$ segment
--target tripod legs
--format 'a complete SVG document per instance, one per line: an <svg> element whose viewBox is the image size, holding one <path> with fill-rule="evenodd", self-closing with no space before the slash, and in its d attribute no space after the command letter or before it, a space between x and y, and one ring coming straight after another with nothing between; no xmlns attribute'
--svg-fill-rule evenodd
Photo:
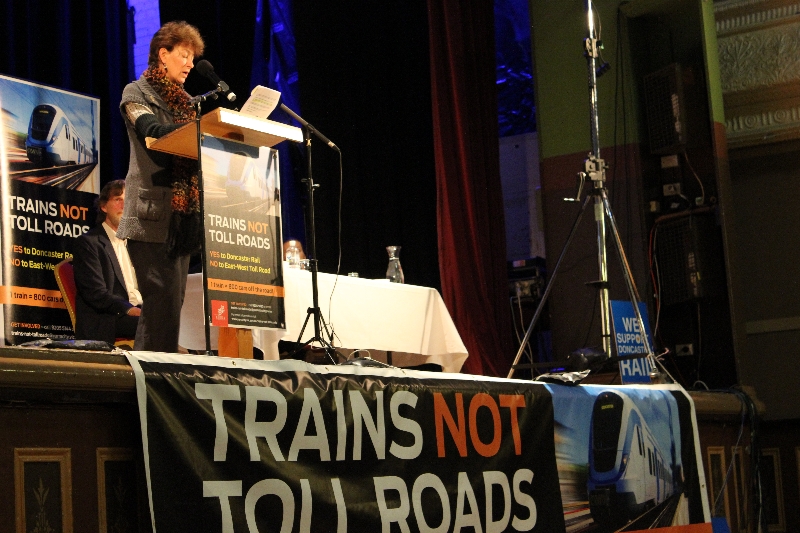
<svg viewBox="0 0 800 533"><path fill-rule="evenodd" d="M304 346L316 341L320 343L333 363L337 364L335 357L335 350L331 343L324 339L321 333L323 324L332 341L332 338L325 325L319 305L318 284L317 274L318 270L315 235L315 218L314 191L318 186L313 183L312 169L311 134L312 130L318 134L311 125L304 121L296 114L282 104L282 108L304 125L303 131L307 154L307 176L303 181L307 187L308 202L306 212L307 236L309 247L309 265L312 281L312 307L308 308L306 319L297 341L298 347L294 354L299 353ZM314 337L301 345L300 342L308 322L313 314Z"/></svg>
<svg viewBox="0 0 800 533"><path fill-rule="evenodd" d="M638 307L639 297L611 208L608 199L606 189L602 187L593 188L593 194L586 196L555 266L550 276L545 290L519 348L507 377L512 377L547 300L566 254L579 226L585 211L590 202L594 198L595 211L598 229L598 244L600 250L605 250L605 220L608 219L627 287L641 332L645 331L643 319ZM605 269L605 259L604 254L600 254L598 261L601 269L601 285L600 290L604 292L607 300L607 279ZM608 347L606 354L610 356L610 319L607 312L608 307L601 302L601 311L604 320L608 321L608 330L604 329L604 337L608 334ZM646 335L643 335L644 343L652 368L656 368L654 355ZM606 343L604 338L604 347Z"/></svg>
<svg viewBox="0 0 800 533"><path fill-rule="evenodd" d="M643 318L639 309L638 303L641 299L633 279L632 273L610 205L606 190L600 188L602 201L605 211L605 215L610 223L614 240L623 274L639 327L639 330L642 334L643 343L652 369L657 369L653 350L649 340L644 332L646 331Z"/></svg>
<svg viewBox="0 0 800 533"><path fill-rule="evenodd" d="M548 281L544 292L529 326L521 343L510 370L506 378L512 378L517 364L518 365L520 359L529 340L533 330L539 318L553 286L554 282L567 251L576 233L591 196L587 195L579 212L574 222L566 242L562 250L558 260Z"/></svg>
<svg viewBox="0 0 800 533"><path fill-rule="evenodd" d="M307 308L307 314L303 325L298 336L297 343L297 347L295 351L292 355L296 355L302 351L303 347L308 345L313 342L319 342L333 364L338 364L335 357L336 352L334 346L323 337L320 332L323 328L330 339L332 336L322 315L319 307ZM302 337L310 319L313 315L314 318L315 330L321 329L314 334L316 336L301 344Z"/></svg>

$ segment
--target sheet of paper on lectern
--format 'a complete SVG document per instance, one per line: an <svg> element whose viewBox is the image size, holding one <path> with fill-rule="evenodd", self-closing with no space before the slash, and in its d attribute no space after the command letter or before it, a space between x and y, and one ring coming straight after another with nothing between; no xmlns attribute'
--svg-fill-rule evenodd
<svg viewBox="0 0 800 533"><path fill-rule="evenodd" d="M239 113L263 119L266 119L275 108L280 98L281 92L257 84L252 91L250 96L241 109Z"/></svg>

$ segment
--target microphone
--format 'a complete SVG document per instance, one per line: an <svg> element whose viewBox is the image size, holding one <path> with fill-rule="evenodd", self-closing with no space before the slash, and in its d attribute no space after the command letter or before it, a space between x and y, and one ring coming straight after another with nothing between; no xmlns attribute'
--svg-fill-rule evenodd
<svg viewBox="0 0 800 533"><path fill-rule="evenodd" d="M196 71L216 85L222 92L227 92L227 99L232 102L236 100L236 95L231 91L227 83L220 79L210 62L204 59L195 64Z"/></svg>

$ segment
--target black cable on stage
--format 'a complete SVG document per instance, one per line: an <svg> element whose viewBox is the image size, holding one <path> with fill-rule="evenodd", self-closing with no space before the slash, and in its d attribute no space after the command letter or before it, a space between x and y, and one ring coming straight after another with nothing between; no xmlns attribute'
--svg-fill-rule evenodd
<svg viewBox="0 0 800 533"><path fill-rule="evenodd" d="M330 343L334 345L335 329L331 317L332 300L337 286L341 268L342 250L342 217L343 195L343 158L341 150L337 150L339 157L339 191L337 217L337 242L338 254L337 267L333 287L329 299L329 304L328 323L330 327Z"/></svg>

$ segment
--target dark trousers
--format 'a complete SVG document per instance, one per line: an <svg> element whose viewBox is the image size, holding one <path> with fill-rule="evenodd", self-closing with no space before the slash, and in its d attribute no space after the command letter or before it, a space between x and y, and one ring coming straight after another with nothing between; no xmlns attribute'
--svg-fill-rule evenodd
<svg viewBox="0 0 800 533"><path fill-rule="evenodd" d="M116 338L132 339L135 335L138 327L139 317L137 316L132 316L125 314L117 317L115 324L115 334Z"/></svg>
<svg viewBox="0 0 800 533"><path fill-rule="evenodd" d="M134 350L177 353L181 310L185 293L190 256L186 255L173 259L168 257L165 244L137 241L128 239L128 251L137 276L138 287L143 301L141 314L135 336Z"/></svg>

